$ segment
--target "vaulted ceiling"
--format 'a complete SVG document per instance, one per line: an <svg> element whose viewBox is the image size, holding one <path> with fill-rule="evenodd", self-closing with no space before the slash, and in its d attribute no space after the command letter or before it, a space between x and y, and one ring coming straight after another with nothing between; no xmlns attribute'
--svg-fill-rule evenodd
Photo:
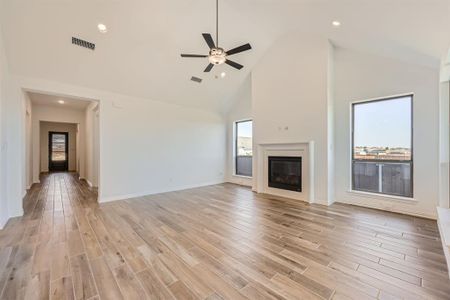
<svg viewBox="0 0 450 300"><path fill-rule="evenodd" d="M180 53L207 53L208 49L201 35L202 31L214 33L215 15L215 0L1 0L0 15L10 70L14 74L51 80L156 100L210 109L223 109L229 99L265 52L283 34L293 30L325 36L337 45L396 57L416 63L437 68L450 43L450 1L444 0L220 0L220 43L226 50L250 41L254 49L237 55L232 59L246 66L240 72L225 65L218 66L209 74L202 73L207 64L206 59L182 59ZM71 36L79 37L96 43L96 51L91 51L71 45ZM280 63L284 64L289 73L289 59L295 59L295 54L287 51L285 57L280 57ZM97 30L97 23L107 24L108 32L104 35ZM205 79L200 85L189 80L192 75ZM228 74L224 79L214 79L222 70ZM336 19L343 23L338 29L330 25Z"/></svg>

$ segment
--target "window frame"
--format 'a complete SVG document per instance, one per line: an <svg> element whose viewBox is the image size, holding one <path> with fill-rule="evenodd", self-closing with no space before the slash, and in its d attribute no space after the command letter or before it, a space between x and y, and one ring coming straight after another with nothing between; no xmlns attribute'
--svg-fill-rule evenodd
<svg viewBox="0 0 450 300"><path fill-rule="evenodd" d="M414 97L414 93L408 93L388 96L350 102L350 119L351 124L350 129L350 143L351 147L350 152L350 191L358 193L372 194L378 196L390 198L398 198L403 199L414 200L415 183L414 176ZM379 160L375 159L359 160L354 158L354 150L355 116L355 112L354 107L357 105L362 104L379 102L392 100L405 97L409 97L411 105L411 113L410 117L411 121L411 134L410 138L411 148L411 157L409 161L401 160ZM406 163L410 163L411 173L411 196L401 196L395 195L372 191L368 191L360 190L354 188L354 181L353 170L354 162L377 162Z"/></svg>
<svg viewBox="0 0 450 300"><path fill-rule="evenodd" d="M233 129L234 136L233 141L234 145L233 149L234 155L233 157L234 161L234 170L233 175L239 177L252 178L253 174L250 176L239 174L237 173L238 167L237 168L238 160L237 161L238 153L238 125L239 123L252 122L252 143L253 141L253 119L249 118L250 119L245 119L237 120L233 122L234 130ZM252 156L250 157L253 157L253 153ZM252 147L253 149L253 144Z"/></svg>

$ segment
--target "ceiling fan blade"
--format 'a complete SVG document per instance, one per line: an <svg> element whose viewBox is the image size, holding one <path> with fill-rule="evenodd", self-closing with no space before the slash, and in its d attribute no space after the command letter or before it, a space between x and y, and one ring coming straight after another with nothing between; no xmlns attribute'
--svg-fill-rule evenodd
<svg viewBox="0 0 450 300"><path fill-rule="evenodd" d="M235 54L252 49L251 45L247 43L247 44L234 48L226 52L227 55L231 55Z"/></svg>
<svg viewBox="0 0 450 300"><path fill-rule="evenodd" d="M239 70L243 68L243 65L242 65L230 60L226 60L225 63Z"/></svg>
<svg viewBox="0 0 450 300"><path fill-rule="evenodd" d="M214 66L215 65L210 63L206 68L204 71L205 72L210 72L211 70Z"/></svg>
<svg viewBox="0 0 450 300"><path fill-rule="evenodd" d="M206 58L207 56L207 55L191 54L181 54L181 57L185 57L196 58Z"/></svg>
<svg viewBox="0 0 450 300"><path fill-rule="evenodd" d="M215 44L211 35L212 34L206 33L204 33L202 34L206 42L210 49L213 48L215 48Z"/></svg>

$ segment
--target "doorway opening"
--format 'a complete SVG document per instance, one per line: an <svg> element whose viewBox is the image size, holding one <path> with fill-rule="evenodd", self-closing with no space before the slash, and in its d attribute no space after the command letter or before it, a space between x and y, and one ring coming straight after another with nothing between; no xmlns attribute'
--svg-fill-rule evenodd
<svg viewBox="0 0 450 300"><path fill-rule="evenodd" d="M68 171L69 159L69 132L54 132L50 131L48 135L49 145L48 155L49 167L49 172L62 171Z"/></svg>
<svg viewBox="0 0 450 300"><path fill-rule="evenodd" d="M38 126L39 132L38 142L40 146L32 149L40 149L38 160L38 177L39 175L51 172L73 172L79 174L81 170L78 166L78 162L82 157L83 152L79 145L82 143L83 135L80 140L79 123L73 123L40 121Z"/></svg>
<svg viewBox="0 0 450 300"><path fill-rule="evenodd" d="M93 195L97 195L100 185L100 108L99 101L95 100L77 97L24 90L24 102L26 110L24 162L24 190L30 189L32 185L46 179L53 180L64 178L64 180L78 180L80 184L85 186ZM67 174L52 174L52 177L47 174L53 172L67 172ZM97 196L93 197L97 201Z"/></svg>

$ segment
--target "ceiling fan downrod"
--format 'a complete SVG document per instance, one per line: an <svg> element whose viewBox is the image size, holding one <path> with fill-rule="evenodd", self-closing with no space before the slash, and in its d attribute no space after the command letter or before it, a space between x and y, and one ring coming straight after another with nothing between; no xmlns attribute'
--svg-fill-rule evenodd
<svg viewBox="0 0 450 300"><path fill-rule="evenodd" d="M219 25L219 0L216 0L216 46L219 47L219 27L218 29Z"/></svg>

